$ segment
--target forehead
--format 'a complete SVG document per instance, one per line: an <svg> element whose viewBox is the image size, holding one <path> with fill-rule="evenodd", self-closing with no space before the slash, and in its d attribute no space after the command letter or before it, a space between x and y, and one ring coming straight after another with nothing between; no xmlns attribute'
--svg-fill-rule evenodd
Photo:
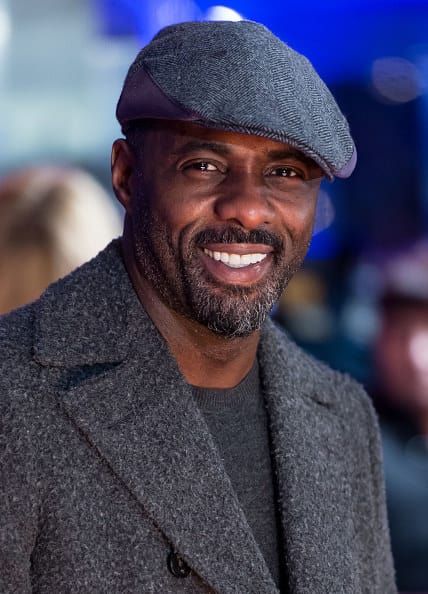
<svg viewBox="0 0 428 594"><path fill-rule="evenodd" d="M315 162L300 151L288 144L262 136L222 130L202 126L188 122L162 120L151 122L147 129L146 143L152 148L170 154L182 150L190 152L199 148L209 148L231 154L246 153L252 153L260 156L287 155L313 166L318 167Z"/></svg>

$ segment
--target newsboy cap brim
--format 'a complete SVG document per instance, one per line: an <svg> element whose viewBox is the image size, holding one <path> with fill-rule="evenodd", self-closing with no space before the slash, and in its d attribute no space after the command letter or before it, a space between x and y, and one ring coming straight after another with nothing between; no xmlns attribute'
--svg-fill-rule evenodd
<svg viewBox="0 0 428 594"><path fill-rule="evenodd" d="M250 21L224 22L183 22L162 29L147 46L143 48L129 69L117 107L117 117L124 133L135 120L158 119L189 121L208 127L262 136L290 144L315 161L329 178L350 176L356 164L356 151L347 122L333 97L308 60L281 41L262 25Z"/></svg>

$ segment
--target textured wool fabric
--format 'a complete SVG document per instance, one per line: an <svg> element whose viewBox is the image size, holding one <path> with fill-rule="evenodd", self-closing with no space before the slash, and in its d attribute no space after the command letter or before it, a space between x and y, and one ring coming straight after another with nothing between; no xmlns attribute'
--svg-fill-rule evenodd
<svg viewBox="0 0 428 594"><path fill-rule="evenodd" d="M3 594L106 593L197 594L217 592L227 594L273 594L278 592L231 485L205 421L165 343L139 303L122 262L116 241L89 263L50 287L39 301L0 319L0 590ZM261 378L269 415L277 478L289 591L293 594L396 594L386 518L378 431L373 409L365 393L354 381L330 370L306 355L269 321L263 329L258 355ZM176 578L168 569L168 555L173 548L193 571L185 578Z"/></svg>
<svg viewBox="0 0 428 594"><path fill-rule="evenodd" d="M306 58L289 47L262 25L251 21L218 22L188 22L169 26L161 30L148 45L141 50L129 70L117 108L117 117L125 132L131 121L149 118L160 118L192 121L205 126L268 137L294 146L318 163L328 176L348 177L356 165L356 151L347 122L330 92Z"/></svg>
<svg viewBox="0 0 428 594"><path fill-rule="evenodd" d="M277 586L280 584L280 562L274 486L267 415L256 361L251 370L241 383L233 388L227 389L193 388L194 396L217 446L220 456L251 530L260 549Z"/></svg>

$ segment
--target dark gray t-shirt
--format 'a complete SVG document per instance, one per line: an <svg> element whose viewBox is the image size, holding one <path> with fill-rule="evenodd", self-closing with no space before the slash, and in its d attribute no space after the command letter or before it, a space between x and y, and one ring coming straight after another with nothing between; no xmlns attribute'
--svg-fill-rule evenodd
<svg viewBox="0 0 428 594"><path fill-rule="evenodd" d="M257 361L250 372L238 386L230 389L214 389L193 387L193 392L217 446L227 472L254 536L278 587L280 582L279 551L279 543L275 501L275 494L270 447L268 419L259 377Z"/></svg>

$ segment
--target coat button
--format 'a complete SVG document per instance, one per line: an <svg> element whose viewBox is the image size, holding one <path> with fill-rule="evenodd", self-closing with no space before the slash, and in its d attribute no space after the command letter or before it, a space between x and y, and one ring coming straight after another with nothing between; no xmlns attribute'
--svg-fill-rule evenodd
<svg viewBox="0 0 428 594"><path fill-rule="evenodd" d="M177 578L185 578L190 574L191 570L184 560L174 551L170 551L167 562L169 571Z"/></svg>

